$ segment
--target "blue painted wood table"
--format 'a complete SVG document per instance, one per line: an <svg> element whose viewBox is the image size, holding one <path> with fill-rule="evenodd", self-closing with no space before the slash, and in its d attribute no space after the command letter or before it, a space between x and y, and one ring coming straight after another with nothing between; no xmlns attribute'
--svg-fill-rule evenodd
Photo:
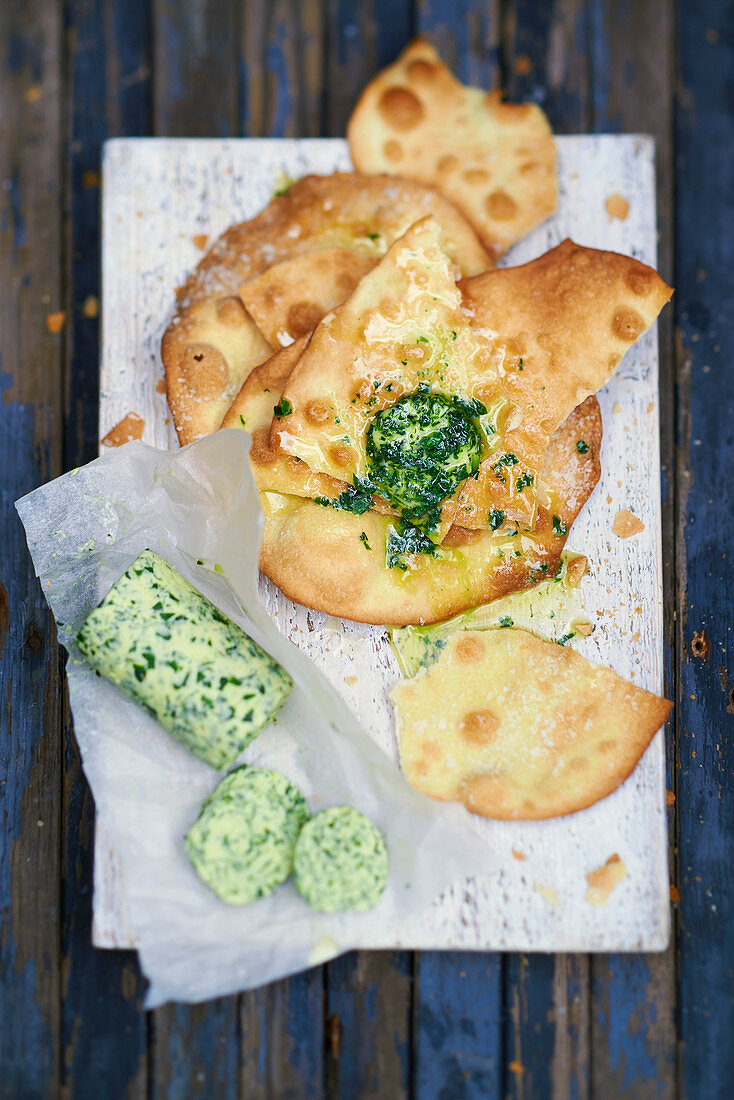
<svg viewBox="0 0 734 1100"><path fill-rule="evenodd" d="M432 1097L729 1097L734 1095L734 585L731 578L734 526L729 477L734 457L734 7L729 0L362 0L155 0L5 0L0 7L0 455L2 526L0 594L0 1095L4 1097ZM196 1007L168 1006L146 1015L135 955L90 947L93 811L73 737L64 686L64 660L11 503L26 491L97 454L100 148L114 135L340 135L361 86L418 31L430 36L461 78L542 103L557 132L646 131L657 139L660 270L678 290L660 325L667 691L677 704L668 734L672 943L659 956L357 953L259 991Z"/></svg>

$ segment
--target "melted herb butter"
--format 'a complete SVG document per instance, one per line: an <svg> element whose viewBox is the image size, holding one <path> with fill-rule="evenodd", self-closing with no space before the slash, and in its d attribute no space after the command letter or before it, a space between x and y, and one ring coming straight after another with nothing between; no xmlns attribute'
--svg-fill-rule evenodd
<svg viewBox="0 0 734 1100"><path fill-rule="evenodd" d="M587 623L581 586L569 584L568 565L577 555L564 553L561 568L556 578L542 582L535 588L506 596L481 607L462 613L442 623L424 627L416 626L388 628L390 640L397 657L401 670L406 677L413 677L420 668L429 666L437 660L449 637L456 631L471 629L488 629L514 627L526 630L545 640L565 644L580 635L576 628L579 623Z"/></svg>
<svg viewBox="0 0 734 1100"><path fill-rule="evenodd" d="M439 523L441 503L450 496L461 482L477 473L481 457L482 435L476 421L487 410L479 401L467 402L459 398L431 392L427 386L421 386L415 393L404 397L374 417L367 434L367 452L369 465L369 479L381 496L396 508L405 523L426 532L435 531Z"/></svg>

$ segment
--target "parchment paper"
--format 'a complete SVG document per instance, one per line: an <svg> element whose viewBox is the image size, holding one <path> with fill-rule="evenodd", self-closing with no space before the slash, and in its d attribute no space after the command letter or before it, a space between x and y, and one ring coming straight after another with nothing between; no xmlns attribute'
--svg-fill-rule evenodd
<svg viewBox="0 0 734 1100"><path fill-rule="evenodd" d="M421 913L438 894L461 879L492 870L498 860L464 807L434 802L414 791L304 654L280 634L263 609L257 591L261 514L246 455L250 441L243 431L221 431L177 452L165 452L135 441L40 488L17 502L36 570L58 625L59 639L71 652L67 670L76 737L97 807L121 857L142 967L150 982L146 1003L150 1008L170 1000L195 1002L262 985L353 948L376 912L323 915L310 910L289 880L269 897L244 908L225 905L199 881L183 850L183 838L202 802L222 777L179 745L145 712L89 669L73 646L73 638L88 614L144 547L153 548L277 659L294 678L294 691L277 718L242 755L243 762L280 770L299 786L314 812L332 805L353 804L374 821L386 839L390 863L389 885L378 905L382 919L400 923Z"/></svg>

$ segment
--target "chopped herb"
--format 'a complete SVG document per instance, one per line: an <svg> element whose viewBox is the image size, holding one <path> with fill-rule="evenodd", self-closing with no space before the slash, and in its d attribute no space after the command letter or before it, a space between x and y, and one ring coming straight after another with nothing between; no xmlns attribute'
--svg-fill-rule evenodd
<svg viewBox="0 0 734 1100"><path fill-rule="evenodd" d="M321 505L354 513L360 515L369 510L372 504L373 487L368 479L360 480L354 474L353 479L353 485L342 492L338 498L332 499L325 497L315 497L315 502Z"/></svg>
<svg viewBox="0 0 734 1100"><path fill-rule="evenodd" d="M362 531L359 537L361 541L367 550L372 550L368 540L368 537L365 531Z"/></svg>
<svg viewBox="0 0 734 1100"><path fill-rule="evenodd" d="M559 516L553 514L552 523L554 536L559 537L565 536L567 533L567 525L562 522Z"/></svg>
<svg viewBox="0 0 734 1100"><path fill-rule="evenodd" d="M579 454L586 454L589 450L589 444L583 440L578 440L576 444L576 449Z"/></svg>
<svg viewBox="0 0 734 1100"><path fill-rule="evenodd" d="M496 509L492 509L489 513L489 527L493 530L497 530L504 524L505 518L505 514L503 511Z"/></svg>
<svg viewBox="0 0 734 1100"><path fill-rule="evenodd" d="M502 466L510 467L518 464L519 460L515 454L511 452L508 452L500 457L493 465L492 469L496 470Z"/></svg>
<svg viewBox="0 0 734 1100"><path fill-rule="evenodd" d="M281 397L279 404L275 405L273 410L276 418L281 418L289 414L293 411L293 406L289 399Z"/></svg>
<svg viewBox="0 0 734 1100"><path fill-rule="evenodd" d="M386 564L388 568L396 567L405 572L408 568L408 564L403 560L405 555L426 554L432 557L436 557L437 549L435 545L421 529L408 524L401 524L399 529L391 525L388 529L388 534L386 546Z"/></svg>
<svg viewBox="0 0 734 1100"><path fill-rule="evenodd" d="M575 632L571 632L566 634L557 640L557 644L563 646L569 641L575 637Z"/></svg>
<svg viewBox="0 0 734 1100"><path fill-rule="evenodd" d="M529 473L525 473L516 479L516 488L518 492L522 492L524 488L532 486L534 479L533 475Z"/></svg>
<svg viewBox="0 0 734 1100"><path fill-rule="evenodd" d="M455 341L457 338L457 332L453 330L451 331L452 339Z"/></svg>
<svg viewBox="0 0 734 1100"><path fill-rule="evenodd" d="M499 626L503 628L513 627L515 621L509 616L502 616L499 621Z"/></svg>
<svg viewBox="0 0 734 1100"><path fill-rule="evenodd" d="M369 239L373 241L378 240L380 236L380 234L376 232L372 233L368 233L367 235L368 239Z"/></svg>
<svg viewBox="0 0 734 1100"><path fill-rule="evenodd" d="M428 338L424 336L419 336L416 341L416 343L420 343L421 342L425 343L429 343Z"/></svg>
<svg viewBox="0 0 734 1100"><path fill-rule="evenodd" d="M244 417L241 413L239 416L240 423L241 423L243 427L246 426L246 422Z"/></svg>
<svg viewBox="0 0 734 1100"><path fill-rule="evenodd" d="M520 357L518 365L518 370L522 371L523 369L523 359L524 358Z"/></svg>

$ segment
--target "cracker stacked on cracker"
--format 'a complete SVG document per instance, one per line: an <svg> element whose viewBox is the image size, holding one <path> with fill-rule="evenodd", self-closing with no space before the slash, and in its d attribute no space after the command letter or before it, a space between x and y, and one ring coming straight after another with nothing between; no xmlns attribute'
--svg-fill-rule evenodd
<svg viewBox="0 0 734 1100"><path fill-rule="evenodd" d="M564 242L524 266L495 268L493 261L556 208L555 144L540 108L504 104L498 94L461 86L426 42L418 40L366 88L348 125L349 148L358 173L302 178L256 217L226 231L180 291L178 310L162 341L168 397L182 445L221 427L243 429L253 438L250 459L265 517L260 568L293 600L324 612L367 623L433 623L558 575L567 534L599 478L602 425L596 393L612 375L627 350L653 322L672 292L655 272L632 258ZM456 775L446 765L448 747L464 735L452 728L434 759L447 789L431 789L428 753L411 708L403 707L403 754L410 780L437 797L460 798L476 812L505 817L564 812L562 801L514 793L470 798L466 791L497 791L498 760L472 742ZM434 675L440 693L452 694L450 668ZM470 673L465 692L482 691L484 670ZM506 662L535 660L524 642ZM582 780L583 790L601 798L605 783ZM541 715L541 691L534 691L533 715ZM416 686L417 698L428 698L428 680ZM624 705L635 712L639 699L631 693ZM599 740L598 723L592 722L591 747Z"/></svg>

